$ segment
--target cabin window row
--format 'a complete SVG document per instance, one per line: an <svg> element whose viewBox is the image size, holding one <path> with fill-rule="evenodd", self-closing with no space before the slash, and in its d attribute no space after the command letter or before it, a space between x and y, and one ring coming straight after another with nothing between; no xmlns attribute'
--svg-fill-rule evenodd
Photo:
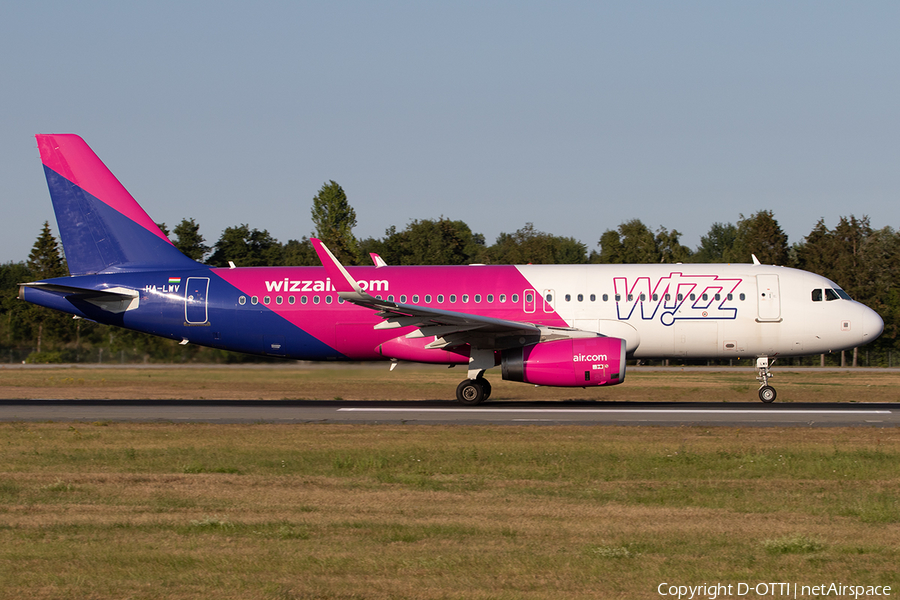
<svg viewBox="0 0 900 600"><path fill-rule="evenodd" d="M633 302L635 299L635 294L626 294L626 302ZM699 295L701 300L707 301L711 298L709 294L704 293ZM576 294L575 299L579 302L583 302L585 298L583 294ZM651 301L660 301L660 295L655 293L651 295ZM643 293L638 295L639 301L643 302L647 300L647 295ZM691 301L697 301L698 295L692 293L687 296ZM553 294L546 294L544 299L548 302L553 302ZM572 294L565 294L563 299L567 302L572 302ZM675 296L679 302L685 300L685 295L680 293ZM714 301L721 301L722 295L717 293L712 296ZM615 294L613 299L617 302L622 301L622 294ZM609 302L609 294L602 294L601 298L603 302ZM595 302L597 298L595 294L589 294L589 302ZM671 301L672 295L667 293L663 295L665 301ZM730 293L725 295L726 300L731 301L735 296ZM746 297L744 293L740 293L738 297L740 301L744 301Z"/></svg>
<svg viewBox="0 0 900 600"><path fill-rule="evenodd" d="M483 300L489 303L494 303L496 298L497 303L506 303L508 298L512 303L519 303L519 294L508 295L504 294L495 295L491 294L484 295L478 294L471 295L467 294L459 295L451 294L446 297L450 303L455 303L459 300L464 303L474 302L480 304ZM399 296L399 303L404 304L411 298L412 304L418 304L423 298L425 304L431 304L434 298L439 303L445 303L445 294L434 295L428 294L423 295L415 294L409 296L404 294ZM250 296L249 301L251 305L257 305L260 301L259 296ZM262 303L268 305L272 303L272 296L262 296ZM274 300L276 305L282 305L285 301L283 296L276 296ZM310 296L300 296L300 304L306 304L310 303ZM287 296L288 305L295 305L297 300L295 296ZM242 295L237 299L240 305L246 305L248 298ZM327 295L323 298L326 305L334 302L333 296ZM311 297L313 304L320 304L323 300L317 295ZM388 295L386 299L390 302L395 302L395 295ZM337 296L337 302L342 305L345 301ZM377 299L384 300L382 295L376 295ZM527 301L533 301L533 297L529 297Z"/></svg>
<svg viewBox="0 0 900 600"><path fill-rule="evenodd" d="M338 304L343 304L345 301L341 298L328 295L321 297L316 295L311 297L312 303L317 305L324 301L325 304L332 304L336 299ZM258 305L261 300L263 304L270 305L274 299L270 296L266 295L261 299L257 296L250 296L249 301L251 305ZM284 296L275 296L274 301L276 305L280 305L284 304L285 300ZM296 304L297 300L295 296L287 296L287 302L290 306ZM310 303L310 297L304 296L300 296L300 304L304 305ZM238 299L238 303L242 306L247 304L248 298L242 295Z"/></svg>
<svg viewBox="0 0 900 600"><path fill-rule="evenodd" d="M511 294L509 298L506 294L487 294L461 295L451 294L446 297L450 303L457 303L458 298L463 303L467 303L471 300L475 303L481 303L483 299L488 303L495 303L495 297L498 303L507 303L507 298L514 304L519 302L519 294ZM444 293L433 296L429 294L424 295L414 294L410 296L404 294L399 296L399 303L404 304L410 299L412 304L419 304L423 298L425 304L432 304L433 298L440 304L446 302ZM322 297L314 294L310 299L314 305L320 304L324 300L324 304L333 304L335 297L340 305L345 302L342 298L329 295ZM285 298L279 295L274 297L275 305L284 305ZM269 306L273 300L270 295L262 296L262 303ZM249 301L252 306L260 303L260 298L256 296L250 296ZM248 298L242 294L238 299L239 306L246 305ZM298 300L292 295L287 297L287 303L293 306ZM300 304L305 305L309 303L310 297L303 295L300 299ZM530 293L525 293L525 302L533 302L535 297ZM705 294L698 295L702 301L709 301L711 295ZM579 302L583 302L586 297L582 294L576 294L575 299ZM627 302L634 302L635 294L626 294ZM675 296L679 302L685 301L685 295L680 293ZM595 293L588 296L590 302L596 302L598 297ZM602 302L608 302L610 298L609 294L601 294ZM544 299L548 302L553 302L553 294L546 294ZM822 290L813 290L813 298L814 302L818 291L820 301ZM696 301L698 296L692 293L687 296L690 301ZM622 294L615 294L613 299L617 302L622 301ZM572 294L565 294L564 298L566 302L572 302ZM644 293L638 295L640 302L646 301L647 297ZM659 301L659 294L651 294L651 301ZM664 300L667 302L672 300L672 294L664 294ZM714 301L721 301L722 294L712 295ZM725 299L729 301L733 300L733 293L725 294ZM395 301L395 295L388 295L387 299L390 303ZM744 293L740 293L738 297L741 302L746 298ZM834 290L824 290L828 293L835 294ZM382 296L378 294L377 299L382 300ZM828 300L837 299L829 296Z"/></svg>

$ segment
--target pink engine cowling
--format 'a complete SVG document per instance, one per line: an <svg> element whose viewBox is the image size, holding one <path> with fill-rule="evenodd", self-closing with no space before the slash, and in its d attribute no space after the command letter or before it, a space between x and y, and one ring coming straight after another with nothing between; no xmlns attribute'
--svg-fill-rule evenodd
<svg viewBox="0 0 900 600"><path fill-rule="evenodd" d="M557 340L503 351L501 357L502 379L547 386L570 387L582 387L620 384L625 378L626 341L620 338L606 337Z"/></svg>

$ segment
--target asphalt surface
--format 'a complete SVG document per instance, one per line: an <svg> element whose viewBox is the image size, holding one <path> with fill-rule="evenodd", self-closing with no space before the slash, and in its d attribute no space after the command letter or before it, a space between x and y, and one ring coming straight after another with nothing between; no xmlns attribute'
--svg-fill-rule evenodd
<svg viewBox="0 0 900 600"><path fill-rule="evenodd" d="M765 426L857 426L900 427L900 404L828 403L803 404L791 403L669 403L665 402L631 403L599 402L491 403L470 407L447 401L354 402L344 401L236 401L214 400L0 400L0 422L73 421L229 423L366 423L519 425L526 424L629 425L679 426L685 425L758 427Z"/></svg>

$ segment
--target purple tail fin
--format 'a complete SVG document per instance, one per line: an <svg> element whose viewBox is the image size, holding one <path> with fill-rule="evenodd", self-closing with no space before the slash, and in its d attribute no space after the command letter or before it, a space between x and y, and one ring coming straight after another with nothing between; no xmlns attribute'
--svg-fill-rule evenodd
<svg viewBox="0 0 900 600"><path fill-rule="evenodd" d="M71 134L36 135L66 258L71 276L112 271L127 271L153 269L192 268L198 264L177 250L159 228L91 149L79 136Z"/></svg>

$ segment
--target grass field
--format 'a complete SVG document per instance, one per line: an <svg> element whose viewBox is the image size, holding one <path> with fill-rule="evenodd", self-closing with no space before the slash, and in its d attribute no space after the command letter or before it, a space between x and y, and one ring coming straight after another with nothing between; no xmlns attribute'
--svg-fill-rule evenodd
<svg viewBox="0 0 900 600"><path fill-rule="evenodd" d="M657 586L783 582L805 585L837 584L900 587L900 430L884 429L561 427L126 424L100 423L1 423L0 432L0 598L238 598L267 599L660 598ZM68 370L0 370L0 390L5 397L21 397L38 389L49 397L169 397L192 386L206 397L321 398L441 398L462 372L410 369L408 389L397 373L351 368L296 372L292 369ZM724 394L734 401L745 400L746 373L652 373L630 375L624 386L552 399L641 400ZM780 396L842 395L847 387L855 391L847 401L893 401L898 375L881 372L810 374L780 374ZM532 386L495 386L503 399L520 389L532 394Z"/></svg>
<svg viewBox="0 0 900 600"><path fill-rule="evenodd" d="M393 371L385 364L308 366L287 364L283 367L89 368L13 368L0 366L0 399L126 399L201 399L330 400L336 398L348 400L417 400L454 399L456 386L465 376L465 370L403 364ZM593 401L685 401L758 402L754 368L737 371L709 371L687 367L673 367L665 371L628 368L625 383L617 386L594 388L552 388L502 381L498 373L488 372L493 388L491 402L584 400ZM842 371L775 367L772 383L778 390L778 402L895 402L900 400L900 371L864 368Z"/></svg>

